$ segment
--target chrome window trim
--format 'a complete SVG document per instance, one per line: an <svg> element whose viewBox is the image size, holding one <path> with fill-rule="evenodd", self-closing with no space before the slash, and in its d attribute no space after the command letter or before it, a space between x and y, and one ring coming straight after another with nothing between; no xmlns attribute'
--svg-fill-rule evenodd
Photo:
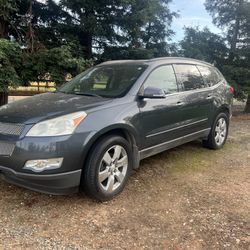
<svg viewBox="0 0 250 250"><path fill-rule="evenodd" d="M204 92L209 90L213 90L220 86L221 85L223 85L224 80L223 80L218 83L212 86L204 88L197 89L185 91L181 91L169 94L164 95L166 96L166 97L162 99L154 99L146 98L144 99L155 100L161 100L161 101L168 97L168 96L172 96L180 94L189 93L193 93Z"/></svg>
<svg viewBox="0 0 250 250"><path fill-rule="evenodd" d="M171 93L165 95L166 97L175 95L180 94L187 93L191 93L204 92L209 90L213 90L220 86L220 85L224 84L225 80L226 79L222 79L214 85L213 86L209 86L204 88L199 88L191 90L187 90L187 91L181 89L180 85L178 82L178 81L174 66L176 64L185 64L196 66L198 68L197 66L204 66L202 65L193 64L187 63L165 63L163 64L157 65L155 68L151 69L147 76L146 77L141 85L137 94L137 95L140 93L141 89L151 73L156 69L162 66L164 66L171 65L174 71L176 80L177 88L178 86L177 92ZM155 99L153 100L157 100L159 99ZM217 70L216 67L215 69ZM202 78L202 75L201 76Z"/></svg>

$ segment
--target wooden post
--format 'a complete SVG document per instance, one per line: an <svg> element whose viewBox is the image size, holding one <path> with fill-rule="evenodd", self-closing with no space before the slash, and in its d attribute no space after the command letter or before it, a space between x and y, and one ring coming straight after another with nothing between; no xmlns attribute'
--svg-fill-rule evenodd
<svg viewBox="0 0 250 250"><path fill-rule="evenodd" d="M8 103L8 93L4 92L0 92L0 106L4 105Z"/></svg>
<svg viewBox="0 0 250 250"><path fill-rule="evenodd" d="M244 112L246 113L250 113L250 94L248 94L248 96L245 107Z"/></svg>

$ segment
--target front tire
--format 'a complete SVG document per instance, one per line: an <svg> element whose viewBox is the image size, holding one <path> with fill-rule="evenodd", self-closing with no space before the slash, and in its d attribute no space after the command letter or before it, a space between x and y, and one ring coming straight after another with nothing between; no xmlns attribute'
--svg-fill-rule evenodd
<svg viewBox="0 0 250 250"><path fill-rule="evenodd" d="M100 201L104 201L111 200L115 196L122 192L129 176L131 171L132 161L132 155L131 148L128 142L122 137L114 135L110 136L107 136L103 138L95 144L93 149L88 159L83 171L82 181L82 185L83 189L87 195L91 197Z"/></svg>
<svg viewBox="0 0 250 250"><path fill-rule="evenodd" d="M213 149L219 149L223 147L226 142L228 134L229 122L229 118L227 114L225 113L221 113L219 114L218 114L214 121L214 122L207 140L203 140L203 145L208 148Z"/></svg>

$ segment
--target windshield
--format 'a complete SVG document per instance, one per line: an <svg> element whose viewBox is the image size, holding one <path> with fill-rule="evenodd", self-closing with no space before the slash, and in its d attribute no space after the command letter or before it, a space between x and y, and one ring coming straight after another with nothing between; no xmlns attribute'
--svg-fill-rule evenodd
<svg viewBox="0 0 250 250"><path fill-rule="evenodd" d="M93 96L111 97L112 98L124 96L139 77L146 69L147 65L139 64L115 64L111 65L96 66L80 74L64 85L57 91L70 94L88 95Z"/></svg>

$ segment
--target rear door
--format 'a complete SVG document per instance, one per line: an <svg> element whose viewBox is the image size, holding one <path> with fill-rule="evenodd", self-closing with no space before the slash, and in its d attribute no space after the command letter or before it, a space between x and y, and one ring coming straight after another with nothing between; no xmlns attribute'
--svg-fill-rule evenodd
<svg viewBox="0 0 250 250"><path fill-rule="evenodd" d="M212 111L212 107L213 97L210 89L204 81L196 65L188 64L175 64L174 67L177 78L178 83L181 91L180 95L185 99L185 106L182 114L183 124L182 132L187 135L195 133L209 128Z"/></svg>
<svg viewBox="0 0 250 250"><path fill-rule="evenodd" d="M210 124L213 124L214 117L213 117L218 107L218 102L221 102L223 98L223 96L224 88L220 88L220 84L218 83L221 83L225 81L222 75L213 67L208 66L198 65L197 67L201 74L207 87L208 87L210 91L209 94L212 108L211 109L211 115L209 116L210 120Z"/></svg>

